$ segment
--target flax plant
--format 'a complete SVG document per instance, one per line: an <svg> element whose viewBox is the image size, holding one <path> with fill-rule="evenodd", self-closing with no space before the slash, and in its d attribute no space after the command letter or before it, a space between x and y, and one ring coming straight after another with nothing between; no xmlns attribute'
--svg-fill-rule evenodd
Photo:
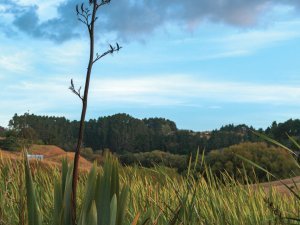
<svg viewBox="0 0 300 225"><path fill-rule="evenodd" d="M192 160L189 166L189 172L185 175L180 175L174 170L158 166L151 169L139 167L121 167L113 156L109 156L105 161L105 165L101 167L94 165L88 173L82 171L79 176L78 189L78 224L97 225L200 225L220 224L241 225L297 224L298 221L285 219L288 218L299 218L299 202L291 196L279 194L272 186L267 192L260 185L241 184L236 181L226 172L222 174L222 180L216 178L201 159L199 163L203 165L206 175L198 174ZM1 159L0 155L0 224L49 224L58 225L71 223L71 210L70 206L71 190L72 165L63 160L61 168L46 167L42 162L13 160Z"/></svg>

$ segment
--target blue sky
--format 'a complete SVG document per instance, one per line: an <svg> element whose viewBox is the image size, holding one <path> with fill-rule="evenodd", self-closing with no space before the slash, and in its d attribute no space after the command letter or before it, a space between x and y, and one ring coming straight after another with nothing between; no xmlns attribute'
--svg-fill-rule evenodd
<svg viewBox="0 0 300 225"><path fill-rule="evenodd" d="M230 123L238 124L243 123L257 127L267 128L274 120L281 122L291 118L300 118L300 67L298 61L300 57L300 2L295 0L284 1L272 0L229 0L209 1L189 0L183 1L175 0L153 1L139 0L112 0L109 6L100 8L96 39L96 50L101 53L107 49L109 43L119 42L123 47L120 52L106 58L94 65L91 83L87 119L123 112L138 118L153 117L164 117L175 121L179 128L198 130L211 130ZM7 126L9 120L15 113L22 114L28 111L33 114L64 116L72 120L80 118L81 103L68 89L71 77L77 86L83 86L88 56L88 37L84 27L76 18L74 9L78 0L0 0L0 125Z"/></svg>

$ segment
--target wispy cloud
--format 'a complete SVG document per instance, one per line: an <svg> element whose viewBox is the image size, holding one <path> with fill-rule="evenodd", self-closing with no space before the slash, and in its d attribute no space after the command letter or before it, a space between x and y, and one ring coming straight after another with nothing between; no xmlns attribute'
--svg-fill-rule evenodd
<svg viewBox="0 0 300 225"><path fill-rule="evenodd" d="M273 46L281 42L290 40L300 38L300 31L294 31L283 29L285 30L279 30L272 28L271 29L259 30L252 31L240 33L219 38L214 40L217 43L223 45L225 49L229 49L235 52L245 52L252 53L260 49Z"/></svg>
<svg viewBox="0 0 300 225"><path fill-rule="evenodd" d="M254 103L273 104L295 104L300 96L300 87L293 85L253 84L255 83L227 82L223 82L204 80L194 78L187 76L170 76L160 76L125 79L112 79L96 80L92 86L92 95L95 98L100 95L99 101L118 102L140 102L140 103L153 105L162 103L165 104L177 104L181 105L188 104L190 101L201 100L217 102Z"/></svg>
<svg viewBox="0 0 300 225"><path fill-rule="evenodd" d="M184 75L156 75L145 77L134 77L127 79L114 78L106 79L92 79L89 101L89 108L95 111L116 108L121 111L125 107L145 107L149 109L158 107L197 108L212 110L222 110L222 106L229 104L246 105L244 104L283 107L297 107L297 103L300 96L300 86L291 84L281 85L260 83L260 84L253 83L216 81L191 77ZM35 81L17 82L14 84L5 86L1 93L1 105L3 109L3 118L0 122L5 125L14 113L23 113L27 111L38 114L65 115L71 118L77 118L81 105L80 100L68 90L68 82L60 78L41 78ZM76 85L83 81L77 80Z"/></svg>
<svg viewBox="0 0 300 225"><path fill-rule="evenodd" d="M118 78L104 79L95 79L91 84L90 98L91 104L97 104L103 102L107 104L118 104L118 103L150 105L187 105L193 102L202 100L214 102L275 104L294 105L300 97L300 86L294 85L256 84L255 83L227 82L204 80L182 75L164 75L162 76L140 77L122 79ZM67 88L67 82L63 83L59 80L47 80L35 82L23 82L7 87L5 92L15 95L15 101L18 97L29 101L36 102L55 103L51 106L63 104L71 101L75 98Z"/></svg>
<svg viewBox="0 0 300 225"><path fill-rule="evenodd" d="M192 37L188 35L180 36L175 38L168 43L163 43L169 48L174 48L174 51L178 50L177 54L167 55L170 57L163 57L166 51L159 55L159 59L165 62L172 61L181 62L187 60L185 59L198 61L240 57L256 54L260 51L265 49L278 47L291 41L300 39L300 21L297 19L290 19L273 22L272 26L261 26L254 29L240 29L233 27L228 27L225 30L223 26L221 26L209 23L206 23L201 30L196 32ZM191 54L191 51L184 51L186 49L192 50L193 54ZM211 28L214 32L211 34ZM182 49L182 45L186 48Z"/></svg>
<svg viewBox="0 0 300 225"><path fill-rule="evenodd" d="M88 56L88 50L87 46L88 46L85 42L72 40L72 41L67 42L60 45L61 46L54 45L50 42L49 45L46 51L40 51L36 54L40 56L39 57L38 61L43 61L44 64L51 64L52 66L59 67L68 67L76 65L78 65L78 61L79 62L85 59L81 58L84 56Z"/></svg>
<svg viewBox="0 0 300 225"><path fill-rule="evenodd" d="M3 70L15 73L19 73L29 71L31 67L29 62L25 59L29 58L27 53L16 52L18 53L9 54L0 56L0 71L1 69Z"/></svg>
<svg viewBox="0 0 300 225"><path fill-rule="evenodd" d="M292 40L300 39L300 33L299 29L300 25L299 20L290 20L286 21L276 22L272 26L262 27L254 29L247 30L243 29L232 29L231 34L220 34L217 38L213 37L208 37L205 39L190 39L190 41L187 40L187 44L193 44L200 43L201 46L211 46L208 54L198 57L199 60L204 60L224 58L245 56L257 53L259 51L268 48L280 45L284 43L287 43Z"/></svg>

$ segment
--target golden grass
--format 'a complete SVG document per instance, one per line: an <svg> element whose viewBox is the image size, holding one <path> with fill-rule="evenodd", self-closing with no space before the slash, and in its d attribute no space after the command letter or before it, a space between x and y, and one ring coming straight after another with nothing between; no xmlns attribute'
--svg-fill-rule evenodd
<svg viewBox="0 0 300 225"><path fill-rule="evenodd" d="M29 153L31 154L44 155L44 159L40 161L42 165L43 164L50 166L60 166L61 164L61 160L67 158L68 162L72 162L74 158L75 154L72 152L67 152L60 148L56 146L52 145L34 145L29 149ZM19 160L23 157L21 152L15 152L0 150L0 159L2 156L2 159ZM82 157L80 157L79 162L79 166L81 169L88 170L92 167L92 163Z"/></svg>

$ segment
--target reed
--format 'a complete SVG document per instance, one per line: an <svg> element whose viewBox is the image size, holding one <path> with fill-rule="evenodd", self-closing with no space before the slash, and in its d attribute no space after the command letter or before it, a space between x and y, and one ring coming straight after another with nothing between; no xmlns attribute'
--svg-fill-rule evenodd
<svg viewBox="0 0 300 225"><path fill-rule="evenodd" d="M175 171L161 167L150 169L139 167L122 167L114 157L108 156L103 167L94 165L89 173L81 172L79 178L78 193L78 224L97 225L175 225L228 224L232 225L283 224L297 224L298 221L285 219L288 218L299 218L299 202L291 195L282 195L272 188L266 193L262 187L240 184L224 172L222 182L212 174L209 168L205 167L206 174L205 178L196 172L196 167L190 165L188 175L180 176ZM27 162L27 160L8 160L0 158L0 224L26 224L30 225L49 224L57 225L64 224L70 224L71 218L70 206L72 165L63 160L61 168L44 166L42 162Z"/></svg>

